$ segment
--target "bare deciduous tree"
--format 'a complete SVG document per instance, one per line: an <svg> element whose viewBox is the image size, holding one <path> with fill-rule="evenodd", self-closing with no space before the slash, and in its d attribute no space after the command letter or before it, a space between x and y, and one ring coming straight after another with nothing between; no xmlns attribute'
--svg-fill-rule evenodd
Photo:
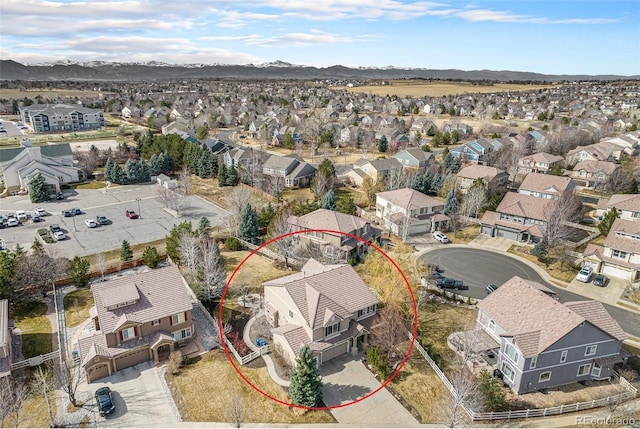
<svg viewBox="0 0 640 429"><path fill-rule="evenodd" d="M234 187L232 192L227 196L226 201L231 218L229 219L230 227L234 232L234 234L241 220L241 214L243 209L247 204L252 202L252 196L251 192L243 187Z"/></svg>
<svg viewBox="0 0 640 429"><path fill-rule="evenodd" d="M328 176L324 170L318 170L311 182L310 188L317 198L320 199L325 193L334 188L334 182L333 177Z"/></svg>
<svg viewBox="0 0 640 429"><path fill-rule="evenodd" d="M466 367L460 367L453 372L448 374L448 378L456 392L441 398L435 405L434 409L437 410L437 417L440 422L450 428L469 426L471 422L463 407L468 407L472 409L477 409L482 402L482 396L477 379L474 376Z"/></svg>
<svg viewBox="0 0 640 429"><path fill-rule="evenodd" d="M104 275L107 269L107 266L106 257L104 253L99 253L97 254L96 254L94 263L101 275L101 278L104 282Z"/></svg>
<svg viewBox="0 0 640 429"><path fill-rule="evenodd" d="M390 302L385 305L376 316L376 320L370 330L370 341L373 346L378 346L382 352L386 353L387 360L402 354L397 348L398 345L406 340L406 333L409 326L402 313L396 304Z"/></svg>
<svg viewBox="0 0 640 429"><path fill-rule="evenodd" d="M163 186L159 186L157 192L157 199L164 204L166 208L173 210L178 214L176 215L181 215L182 211L183 210L188 207L189 199L188 195L185 194L182 189L170 189Z"/></svg>
<svg viewBox="0 0 640 429"><path fill-rule="evenodd" d="M544 213L546 221L546 225L544 229L544 240L548 246L553 247L560 241L568 239L571 235L571 227L567 226L567 222L575 222L579 220L581 215L582 205L579 199L573 190L563 192L559 199L546 202Z"/></svg>
<svg viewBox="0 0 640 429"><path fill-rule="evenodd" d="M198 266L199 250L199 239L197 235L187 231L183 231L178 238L178 244L180 255L180 260L184 262L192 275L195 275Z"/></svg>
<svg viewBox="0 0 640 429"><path fill-rule="evenodd" d="M236 428L240 428L250 415L250 408L245 406L242 395L238 392L234 390L228 397L224 413L226 421Z"/></svg>
<svg viewBox="0 0 640 429"><path fill-rule="evenodd" d="M47 363L36 366L37 370L34 372L33 387L35 389L40 389L45 400L50 424L50 427L56 427L55 424L56 424L53 412L53 408L49 397L49 393L53 387L51 373L51 369Z"/></svg>
<svg viewBox="0 0 640 429"><path fill-rule="evenodd" d="M488 203L486 186L474 186L469 187L467 194L463 197L462 208L461 206L462 212L465 216L469 217L472 215L477 218L479 210Z"/></svg>
<svg viewBox="0 0 640 429"><path fill-rule="evenodd" d="M286 207L281 207L276 214L273 220L272 228L270 232L272 237L282 237L271 244L275 251L285 259L285 267L288 268L289 259L296 254L296 248L295 244L298 238L297 235L284 236L292 231L289 221L291 214L290 210Z"/></svg>
<svg viewBox="0 0 640 429"><path fill-rule="evenodd" d="M13 418L14 427L18 427L20 423L21 412L25 401L28 396L28 391L23 379L19 378L15 378L11 376L0 378L0 427L7 427L4 422L11 417Z"/></svg>
<svg viewBox="0 0 640 429"><path fill-rule="evenodd" d="M57 371L54 371L54 376L57 384L68 396L69 400L73 406L77 406L76 393L81 380L82 371L80 365L74 365L70 360L68 356L63 356L59 364Z"/></svg>
<svg viewBox="0 0 640 429"><path fill-rule="evenodd" d="M179 174L179 183L182 190L185 195L189 195L191 191L191 174L189 170L185 164Z"/></svg>
<svg viewBox="0 0 640 429"><path fill-rule="evenodd" d="M224 262L221 257L219 247L217 242L210 238L205 238L200 241L199 245L198 278L200 290L199 297L207 301L211 301L221 297L226 284L226 271L224 267Z"/></svg>

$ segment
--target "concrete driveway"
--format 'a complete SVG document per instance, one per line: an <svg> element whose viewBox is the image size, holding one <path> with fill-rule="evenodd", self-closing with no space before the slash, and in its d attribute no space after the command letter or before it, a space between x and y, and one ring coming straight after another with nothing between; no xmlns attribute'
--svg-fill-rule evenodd
<svg viewBox="0 0 640 429"><path fill-rule="evenodd" d="M102 427L176 427L178 422L173 410L174 406L173 400L169 398L163 387L158 370L147 362L117 372L110 377L101 379L96 382L80 387L91 391L92 397L90 405L94 408L97 426ZM116 409L112 414L105 417L99 417L92 392L103 386L111 387L114 404Z"/></svg>
<svg viewBox="0 0 640 429"><path fill-rule="evenodd" d="M354 359L350 354L332 360L320 368L323 385L323 400L327 407L334 406L351 402L363 397L376 389L381 385L360 360ZM384 388L361 402L339 408L333 408L331 412L340 425L359 425L359 427L416 427L420 425L416 419Z"/></svg>

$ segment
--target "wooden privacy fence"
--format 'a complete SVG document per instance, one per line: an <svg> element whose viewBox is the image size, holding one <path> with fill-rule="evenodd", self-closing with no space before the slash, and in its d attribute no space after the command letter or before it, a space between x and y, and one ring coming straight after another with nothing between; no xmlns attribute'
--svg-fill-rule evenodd
<svg viewBox="0 0 640 429"><path fill-rule="evenodd" d="M612 377L614 381L621 385L626 391L618 394L599 399L584 402L580 402L541 409L532 409L498 412L478 412L469 408L462 404L463 408L472 421L489 420L499 420L536 417L542 417L574 412L591 409L624 402L633 399L637 396L637 389L630 384L625 378L614 372ZM422 355L455 399L459 396L455 388L442 371L435 363L416 339L414 346ZM409 339L413 340L412 332L408 332Z"/></svg>
<svg viewBox="0 0 640 429"><path fill-rule="evenodd" d="M274 196L269 194L266 192L256 188L243 183L240 183L237 185L249 191L266 199L271 202L275 202L278 200Z"/></svg>
<svg viewBox="0 0 640 429"><path fill-rule="evenodd" d="M286 258L271 250L263 246L257 253L262 256L273 261L278 261L284 263L286 262L288 266L293 266L298 267L302 266L302 262L293 257ZM259 248L259 246L238 238L240 242L244 247L253 251Z"/></svg>

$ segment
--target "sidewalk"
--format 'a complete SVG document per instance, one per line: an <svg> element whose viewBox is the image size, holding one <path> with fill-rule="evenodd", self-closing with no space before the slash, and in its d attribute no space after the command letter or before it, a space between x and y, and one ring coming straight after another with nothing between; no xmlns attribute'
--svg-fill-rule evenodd
<svg viewBox="0 0 640 429"><path fill-rule="evenodd" d="M243 337L245 342L249 348L253 351L258 351L259 347L255 345L251 339L250 334L251 328L254 323L257 319L265 314L264 308L260 308L249 320L245 326L243 333ZM269 374L274 381L280 385L284 387L289 387L291 381L282 379L277 372L272 358L269 354L265 354L261 356L265 362Z"/></svg>

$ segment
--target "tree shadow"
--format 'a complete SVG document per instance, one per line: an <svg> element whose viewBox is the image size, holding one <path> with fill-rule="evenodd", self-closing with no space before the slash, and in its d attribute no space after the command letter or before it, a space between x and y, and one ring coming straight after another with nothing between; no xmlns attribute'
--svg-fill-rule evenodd
<svg viewBox="0 0 640 429"><path fill-rule="evenodd" d="M332 400L324 395L323 400L328 407L340 405L342 403L355 401L371 393L371 389L368 387L350 384L345 384L323 383L323 389L327 389L335 395L340 402L338 403L332 403Z"/></svg>

